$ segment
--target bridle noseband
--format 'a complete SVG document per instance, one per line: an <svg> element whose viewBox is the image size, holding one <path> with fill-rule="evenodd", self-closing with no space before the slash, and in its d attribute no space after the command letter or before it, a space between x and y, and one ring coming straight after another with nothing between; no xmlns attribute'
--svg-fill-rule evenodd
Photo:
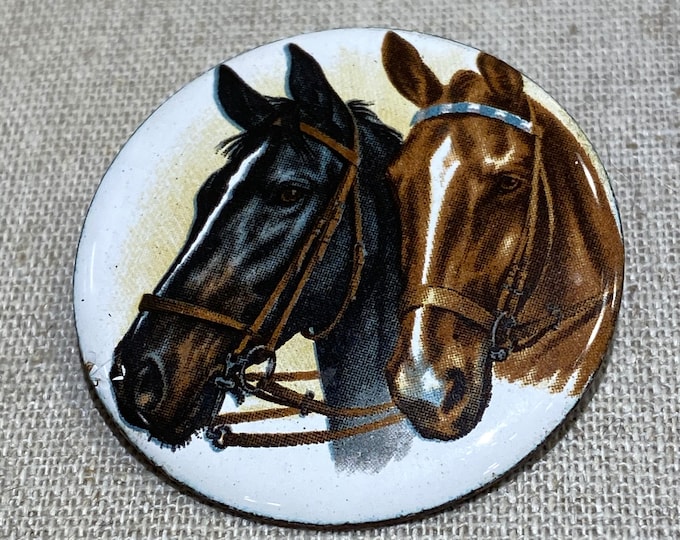
<svg viewBox="0 0 680 540"><path fill-rule="evenodd" d="M539 201L541 192L546 201L548 217L548 246L541 255L543 262L541 269L543 274L551 250L555 227L552 195L542 156L542 130L536 122L534 106L529 100L530 119L526 120L510 112L487 105L465 102L438 104L418 111L413 118L412 125L430 119L452 114L471 114L501 121L534 137L534 161L528 207L522 232L507 275L498 297L495 310L491 312L472 299L453 289L441 285L423 284L411 288L406 294L403 302L405 313L424 307L433 307L454 313L487 333L489 337L488 359L493 362L506 360L513 351L517 352L535 343L549 331L555 329L563 322L583 317L604 301L602 296L593 296L563 309L549 308L549 316L522 322L522 308L529 296L526 286L530 266L536 250L537 223L539 211Z"/></svg>
<svg viewBox="0 0 680 540"><path fill-rule="evenodd" d="M342 218L350 195L353 203L355 241L351 276L343 302L330 324L320 332L312 328L302 333L305 337L315 340L325 339L342 319L357 293L365 261L361 204L357 177L359 162L359 142L358 129L353 117L353 143L350 149L325 133L306 123L299 123L300 131L330 149L345 162L344 175L332 197L253 322L249 324L222 313L194 304L152 294L143 294L139 306L139 312L161 312L179 315L242 333L240 343L233 353L228 354L222 374L216 377L215 382L220 390L232 394L240 404L248 394L285 407L244 413L230 413L217 416L210 425L207 434L215 446L267 447L290 446L328 442L381 428L401 421L404 417L399 411L385 417L386 412L397 409L392 402L369 407L339 408L315 399L312 393L300 394L278 383L283 380L309 380L319 375L315 372L287 373L275 373L276 361L275 349L306 284L314 269L322 262L329 244ZM375 420L348 429L333 431L308 431L293 433L233 433L229 425L290 416L297 414L305 415L312 412L331 417L370 417L382 415ZM294 283L294 289L278 318L273 321L274 328L268 337L262 335L262 327L275 314L285 291ZM246 373L250 366L265 363L264 373ZM282 124L278 118L272 125ZM256 343L265 338L265 344Z"/></svg>

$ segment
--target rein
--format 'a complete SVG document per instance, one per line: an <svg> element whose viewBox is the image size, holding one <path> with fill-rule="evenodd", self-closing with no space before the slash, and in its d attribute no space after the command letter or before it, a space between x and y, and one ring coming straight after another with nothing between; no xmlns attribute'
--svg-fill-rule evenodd
<svg viewBox="0 0 680 540"><path fill-rule="evenodd" d="M351 192L354 215L355 241L351 276L342 305L329 325L321 331L310 328L302 334L306 337L315 340L326 338L341 320L357 293L365 261L360 193L356 182L359 163L359 140L357 126L354 122L353 145L350 149L308 123L299 123L300 131L327 147L346 162L344 176L327 206L253 322L248 324L222 313L190 303L151 294L143 294L138 311L171 313L241 332L241 340L234 352L228 355L224 375L214 381L221 390L233 393L240 405L245 393L284 407L248 412L222 414L215 417L208 428L207 436L219 449L229 446L252 447L277 447L324 443L368 432L402 421L405 417L399 412L385 416L388 411L397 409L392 402L369 407L343 408L335 407L315 399L312 392L302 394L280 385L277 381L298 381L318 378L317 372L275 373L276 361L275 348L313 270L322 262L329 244L343 216ZM344 430L306 431L291 433L233 433L229 425L280 418L297 414L304 416L310 413L317 413L329 417L359 418L383 415L378 419ZM265 344L252 346L253 341L263 337L261 333L262 327L275 311L286 289L294 283L295 287ZM246 373L246 369L253 365L266 363L265 373ZM271 125L281 125L278 119Z"/></svg>
<svg viewBox="0 0 680 540"><path fill-rule="evenodd" d="M505 361L512 351L517 352L533 344L550 331L557 329L560 324L578 320L590 314L593 309L606 300L601 296L593 296L563 309L549 308L549 316L533 320L521 322L521 301L526 295L525 287L535 246L540 194L546 198L548 214L548 247L541 272L543 272L551 250L555 227L552 194L542 158L542 131L536 122L534 107L529 100L530 119L526 120L510 112L487 105L466 102L438 104L418 111L413 118L412 125L428 119L450 114L474 114L501 121L534 137L534 161L529 202L521 237L513 257L508 274L501 289L495 311L490 312L472 299L451 288L437 285L423 284L412 288L404 297L405 312L429 306L452 312L466 319L489 333L490 345L488 357L491 361Z"/></svg>

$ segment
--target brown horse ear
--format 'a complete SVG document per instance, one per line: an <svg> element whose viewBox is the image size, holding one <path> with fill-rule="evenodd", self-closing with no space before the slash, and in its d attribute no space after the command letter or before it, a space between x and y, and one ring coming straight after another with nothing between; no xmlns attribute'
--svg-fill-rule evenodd
<svg viewBox="0 0 680 540"><path fill-rule="evenodd" d="M481 74L486 81L490 89L496 94L510 100L517 97L523 93L523 79L521 73L495 57L482 52L477 59L477 65Z"/></svg>
<svg viewBox="0 0 680 540"><path fill-rule="evenodd" d="M390 81L400 94L413 103L422 108L429 106L441 97L443 89L442 85L433 72L424 63L417 50L409 43L395 33L390 31L385 36L382 47L382 57L385 70Z"/></svg>

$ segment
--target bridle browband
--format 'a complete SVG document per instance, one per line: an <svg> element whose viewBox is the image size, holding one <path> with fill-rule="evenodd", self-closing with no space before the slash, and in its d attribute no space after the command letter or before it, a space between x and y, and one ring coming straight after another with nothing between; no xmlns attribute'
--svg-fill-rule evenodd
<svg viewBox="0 0 680 540"><path fill-rule="evenodd" d="M437 104L418 111L413 118L411 125L430 119L452 114L473 114L503 122L534 137L534 160L528 208L522 232L494 311L490 312L474 300L451 288L439 285L423 284L411 288L406 294L403 302L404 313L424 307L433 307L457 314L488 333L490 346L487 358L492 361L504 361L513 351L517 352L532 345L549 332L563 323L578 320L584 317L605 300L600 296L593 296L563 309L552 306L548 307L549 315L528 321L521 321L522 308L528 298L526 282L535 248L540 193L546 198L548 217L548 245L543 255L542 273L550 255L555 227L552 194L542 158L542 141L543 133L536 121L534 106L529 99L530 120L525 119L510 112L490 106L476 103L466 102Z"/></svg>
<svg viewBox="0 0 680 540"><path fill-rule="evenodd" d="M224 373L214 380L221 390L232 393L240 404L246 393L284 407L250 412L221 414L212 420L207 435L217 447L237 446L244 447L279 447L328 442L375 430L402 421L405 417L398 411L385 417L385 413L397 409L392 402L369 407L339 408L315 399L312 392L301 394L281 385L278 381L307 380L318 377L317 372L275 373L276 361L275 348L313 270L323 260L328 246L343 216L347 201L351 193L354 215L355 241L351 276L342 305L329 325L321 331L310 328L302 334L311 340L325 339L337 325L356 296L360 282L365 261L360 193L356 182L359 163L359 142L358 129L353 117L353 148L348 148L325 133L306 123L299 123L300 131L328 148L345 161L344 176L331 199L253 322L249 324L222 313L191 303L151 294L143 294L139 306L139 312L161 312L175 314L240 332L242 336L239 345L228 357ZM330 417L372 417L381 415L378 419L347 429L332 431L307 431L292 433L233 433L229 425L315 412ZM263 325L275 312L284 292L293 282L295 287L264 344L252 345L253 340L266 338L261 333ZM264 373L246 373L247 367L267 362ZM281 125L281 120L277 118L271 125Z"/></svg>
<svg viewBox="0 0 680 540"><path fill-rule="evenodd" d="M532 135L534 123L510 112L490 106L471 102L457 102L451 103L436 104L420 110L416 112L412 119L411 124L413 126L425 120L448 114L473 114L501 121Z"/></svg>

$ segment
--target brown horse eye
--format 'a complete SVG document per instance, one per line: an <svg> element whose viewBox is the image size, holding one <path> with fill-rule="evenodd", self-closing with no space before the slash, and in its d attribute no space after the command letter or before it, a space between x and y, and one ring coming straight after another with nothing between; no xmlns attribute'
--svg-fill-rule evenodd
<svg viewBox="0 0 680 540"><path fill-rule="evenodd" d="M521 184L521 180L517 177L513 176L502 176L499 180L498 184L500 188L503 192L509 192L513 191L518 188Z"/></svg>
<svg viewBox="0 0 680 540"><path fill-rule="evenodd" d="M291 205L299 201L304 196L305 192L302 188L295 186L288 186L280 190L278 199L280 203L287 205Z"/></svg>

